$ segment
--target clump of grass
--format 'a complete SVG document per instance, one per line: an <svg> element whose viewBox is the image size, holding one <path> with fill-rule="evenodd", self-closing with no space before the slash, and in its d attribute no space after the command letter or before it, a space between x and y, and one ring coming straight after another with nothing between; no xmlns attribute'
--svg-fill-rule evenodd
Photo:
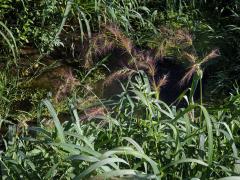
<svg viewBox="0 0 240 180"><path fill-rule="evenodd" d="M0 34L3 39L4 40L5 40L8 46L12 53L13 57L13 59L16 66L17 64L18 52L18 48L16 42L16 41L10 29L1 21L0 22ZM7 62L7 64L9 64L12 62Z"/></svg>
<svg viewBox="0 0 240 180"><path fill-rule="evenodd" d="M209 60L218 57L219 53L217 48L203 58L199 58L196 54L196 50L193 44L193 39L191 34L185 29L181 29L173 30L165 27L161 27L157 36L157 40L155 40L149 45L151 49L145 50L140 50L135 46L133 41L129 38L115 25L109 24L111 25L103 25L101 32L91 39L90 45L85 57L85 68L89 68L95 64L97 67L100 62L94 63L95 58L97 61L98 56L102 56L108 53L114 52L114 50L120 51L123 56L119 55L116 59L112 59L119 62L112 62L117 70L113 70L102 84L104 85L103 89L106 91L112 87L117 83L126 80L129 75L135 74L142 70L148 74L153 89L158 93L156 98L160 99L160 92L162 87L172 83L169 79L178 78L180 82L175 82L179 84L178 88L185 90L191 84L190 80L198 78L198 80L193 81L197 83L192 88L190 99L193 100L193 96L198 84L199 79L200 80L200 95L202 100L202 80L203 72ZM187 71L180 77L172 77L171 73L162 74L160 64L168 64L163 59L167 56L179 57L174 63L182 64L178 72ZM110 61L112 60L109 56L105 58ZM169 70L173 65L169 65ZM91 68L95 69L96 67Z"/></svg>
<svg viewBox="0 0 240 180"><path fill-rule="evenodd" d="M173 106L169 106L158 99L156 99L155 92L151 90L150 84L145 74L141 71L140 75L132 77L127 88L120 96L120 100L112 106L113 110L107 113L107 111L98 113L97 107L85 112L90 112L89 121L83 120L77 110L75 103L69 102L71 117L61 124L57 114L49 100L43 100L39 110L42 110L46 107L52 117L49 120L54 122L55 128L44 127L42 123L41 111L39 113L38 126L30 127L25 133L15 134L12 138L12 143L5 143L6 149L0 157L1 169L3 177L15 178L20 176L24 178L30 177L39 179L60 178L74 179L85 178L99 178L124 177L152 179L179 178L217 178L234 175L239 175L239 154L236 142L238 135L236 131L238 113L232 119L225 113L232 113L225 109L208 112L206 108L196 103L192 104L185 108L177 109ZM240 98L237 94L232 96L232 103L236 104ZM196 112L194 117L191 116L192 110ZM203 117L200 118L199 111L203 113ZM224 118L228 118L229 122L224 122ZM202 122L194 120L202 118Z"/></svg>
<svg viewBox="0 0 240 180"><path fill-rule="evenodd" d="M102 31L94 37L91 40L89 48L85 56L85 68L89 68L94 65L93 59L97 59L97 57L110 53L115 49L122 51L122 54L128 55L127 59L124 60L120 57L117 58L116 66L120 64L116 71L109 75L106 81L104 82L105 86L109 85L115 81L118 81L124 79L128 76L132 74L136 73L140 70L144 70L149 73L156 86L155 86L157 91L161 87L156 87L163 83L155 82L155 76L157 74L156 69L156 62L158 57L155 52L151 55L148 51L139 51L135 46L132 40L123 33L118 26L112 24L108 25L102 25Z"/></svg>
<svg viewBox="0 0 240 180"><path fill-rule="evenodd" d="M89 129L90 126L79 121L80 119L75 109L71 110L74 120L61 125L56 113L50 101L44 100L42 105L46 106L50 113L54 122L56 129L51 129L47 127L40 126L36 127L30 127L30 132L34 133L36 137L17 136L16 134L13 138L14 145L8 145L5 153L1 157L1 172L4 177L12 178L20 176L24 178L30 177L35 178L75 178L73 179L85 178L90 176L99 176L107 178L114 176L140 176L147 177L148 175L140 171L129 169L129 163L124 158L127 154L137 158L139 158L149 163L156 175L158 171L156 163L148 157L141 151L135 147L123 146L101 152L94 147L96 138L100 129L102 130L111 125L119 126L119 123L115 120L107 117L98 117L108 125L101 128L98 123L94 123L93 127ZM130 138L126 138L125 141L132 143L138 147L136 142ZM15 156L12 154L15 150L20 153ZM14 172L12 170L16 169L17 167L18 171ZM99 118L95 117L95 121ZM87 133L91 130L91 134ZM95 133L92 131L97 130Z"/></svg>

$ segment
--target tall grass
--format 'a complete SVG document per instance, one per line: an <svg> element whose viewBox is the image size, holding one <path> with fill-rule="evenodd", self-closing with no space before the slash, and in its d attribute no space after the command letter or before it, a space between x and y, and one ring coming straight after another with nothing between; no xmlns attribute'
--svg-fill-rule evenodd
<svg viewBox="0 0 240 180"><path fill-rule="evenodd" d="M17 66L18 50L18 48L16 42L16 41L10 29L1 21L0 20L0 25L1 29L0 30L0 34L2 37L6 42L8 46L12 53L14 61L14 62Z"/></svg>
<svg viewBox="0 0 240 180"><path fill-rule="evenodd" d="M96 115L84 121L80 121L73 104L71 104L69 111L75 113L61 125L55 110L49 100L44 100L41 112L47 107L49 114L48 121L52 121L52 127L47 127L42 124L44 118L39 116L39 125L34 127L29 127L29 130L22 134L16 134L13 138L13 144L5 144L6 151L0 158L2 173L4 177L17 178L17 177L43 179L55 178L66 179L78 179L90 177L94 178L127 177L149 179L170 179L174 178L179 179L185 178L214 179L226 176L234 176L239 175L239 168L238 133L236 129L239 124L237 122L238 114L230 118L226 113L232 113L226 110L240 100L238 94L232 95L232 103L227 105L223 110L212 110L210 115L206 108L196 103L192 104L185 108L176 110L175 106L169 106L156 98L150 87L144 74L132 77L134 78L129 82L129 87L121 94L119 102L112 106L113 111L109 114L104 115ZM195 116L191 116L194 110ZM200 118L200 112L204 114ZM202 121L198 120L202 117Z"/></svg>
<svg viewBox="0 0 240 180"><path fill-rule="evenodd" d="M225 87L225 80L238 80L239 62L238 43L239 37L239 2L236 0L224 7L225 1L177 1L173 0L163 1L153 1L125 0L119 1L97 0L81 1L77 0L43 1L39 2L22 0L18 2L4 1L0 6L1 17L0 26L1 45L4 49L4 57L1 56L0 69L0 175L2 179L75 179L100 178L105 179L114 178L151 179L237 179L240 175L239 142L240 144L239 131L240 125L239 120L240 100L239 89L236 85L232 94L217 107L203 104L201 91L200 103L194 102L193 98L197 85L202 83L203 70L209 59L218 55L217 50L205 56L200 53L218 46L223 53L221 69L216 68L217 73L216 88ZM43 53L48 53L56 47L61 45L73 48L76 44L63 43L66 35L76 32L80 47L86 40L94 41L94 33L99 32L103 26L112 32L116 46L128 51L136 65L136 58L144 59L153 58L142 53L140 48L135 48L140 45L148 48L155 52L153 59L168 55L180 55L189 61L190 67L182 81L189 81L193 76L193 82L190 90L190 97L183 93L179 99L186 100L187 107L177 108L161 101L161 88L165 83L164 79L152 88L147 75L135 67L134 73L128 69L122 70L130 79L126 86L122 84L123 92L118 97L118 102L106 103L101 113L94 112L103 107L95 106L91 110L79 108L83 100L76 98L71 99L65 107L69 107L68 116L60 121L59 109L58 105L54 106L50 99L42 100L38 108L30 112L13 111L13 106L15 101L23 98L18 85L18 75L19 69L11 66L13 62L20 65L18 48L27 44L34 45ZM179 39L175 39L173 35L184 35L180 28L185 28L194 33L197 43L194 48L190 35L183 36L188 40L186 44ZM21 116L25 117L26 113L33 120L37 119L34 125L29 126L23 121L19 120ZM81 82L85 81L91 74L105 62L105 58L85 75ZM97 47L93 47L93 51L100 52L100 47L104 50L112 44L109 40L106 44ZM109 24L117 24L124 32L109 28ZM161 25L170 27L163 29L167 35L165 40ZM6 69L5 63L4 59L8 60ZM168 31L171 27L173 31ZM132 41L126 37L131 37ZM135 41L137 45L133 47ZM114 77L120 75L116 73Z"/></svg>

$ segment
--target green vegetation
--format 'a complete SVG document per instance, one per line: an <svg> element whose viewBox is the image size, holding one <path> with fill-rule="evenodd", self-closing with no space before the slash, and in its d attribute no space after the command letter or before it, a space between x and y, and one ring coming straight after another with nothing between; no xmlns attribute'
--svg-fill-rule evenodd
<svg viewBox="0 0 240 180"><path fill-rule="evenodd" d="M0 4L0 154L0 179L227 179L238 179L240 175L240 92L239 87L240 51L239 20L240 4L238 0L224 1L210 1L202 0L180 1L123 0L119 1L99 0L43 0L39 1L27 0L2 0Z"/></svg>

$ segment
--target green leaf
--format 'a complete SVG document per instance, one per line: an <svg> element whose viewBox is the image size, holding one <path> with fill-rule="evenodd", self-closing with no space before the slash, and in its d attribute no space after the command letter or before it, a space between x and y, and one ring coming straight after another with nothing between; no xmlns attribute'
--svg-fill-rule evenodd
<svg viewBox="0 0 240 180"><path fill-rule="evenodd" d="M84 171L79 175L74 178L74 180L80 179L83 178L93 171L97 169L102 167L102 166L113 163L121 163L128 164L125 160L118 158L106 158L108 159L104 159L92 165L87 169Z"/></svg>
<svg viewBox="0 0 240 180"><path fill-rule="evenodd" d="M49 100L46 99L41 102L48 108L49 112L53 118L54 123L57 129L58 134L58 138L61 140L59 141L63 143L65 142L64 131L63 133L63 128L59 120L56 112Z"/></svg>
<svg viewBox="0 0 240 180"><path fill-rule="evenodd" d="M59 163L55 164L48 170L46 174L45 179L51 179L55 176L58 165L58 164Z"/></svg>
<svg viewBox="0 0 240 180"><path fill-rule="evenodd" d="M103 154L103 157L107 157L113 155L113 154L117 154L132 155L137 158L144 159L150 164L152 168L155 175L158 176L159 176L160 173L158 169L157 163L151 159L151 158L144 154L134 150L132 148L126 147L119 147L117 148L116 148L112 150L108 151Z"/></svg>
<svg viewBox="0 0 240 180"><path fill-rule="evenodd" d="M122 177L120 176L132 175L136 175L136 171L134 170L127 169L124 169L120 170L115 170L101 174L100 177L103 177L104 179L108 179L112 177L118 176Z"/></svg>
<svg viewBox="0 0 240 180"><path fill-rule="evenodd" d="M68 159L73 161L78 160L90 162L96 162L101 161L99 159L93 156L83 155L73 155L69 157L68 158Z"/></svg>
<svg viewBox="0 0 240 180"><path fill-rule="evenodd" d="M218 179L219 180L240 180L240 176L228 176L230 177L226 177Z"/></svg>
<svg viewBox="0 0 240 180"><path fill-rule="evenodd" d="M175 161L171 163L170 163L167 165L161 168L163 170L164 170L172 166L177 165L183 163L196 163L204 166L208 166L208 164L200 160L196 159L186 158L187 159L183 159L176 161Z"/></svg>
<svg viewBox="0 0 240 180"><path fill-rule="evenodd" d="M213 150L214 146L213 137L213 133L212 124L208 113L205 107L204 107L200 105L199 106L201 109L204 115L207 126L208 138L208 154L207 152L208 158L208 164L211 165L213 160Z"/></svg>

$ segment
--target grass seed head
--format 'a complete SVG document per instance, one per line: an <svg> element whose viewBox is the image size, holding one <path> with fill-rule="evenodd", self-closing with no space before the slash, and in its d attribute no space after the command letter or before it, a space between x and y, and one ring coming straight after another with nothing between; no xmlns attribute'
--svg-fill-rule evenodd
<svg viewBox="0 0 240 180"><path fill-rule="evenodd" d="M117 80L120 80L125 79L132 75L132 74L136 72L136 71L132 69L125 68L120 70L119 70L109 76L104 82L104 87L108 87L109 86L114 82Z"/></svg>
<svg viewBox="0 0 240 180"><path fill-rule="evenodd" d="M202 64L208 62L210 60L220 56L220 52L219 49L215 49L213 50L209 53L209 54L204 57L201 63Z"/></svg>
<svg viewBox="0 0 240 180"><path fill-rule="evenodd" d="M185 52L183 54L183 58L189 61L191 64L195 64L197 60L197 57L195 55Z"/></svg>
<svg viewBox="0 0 240 180"><path fill-rule="evenodd" d="M191 67L189 69L185 74L184 76L180 81L180 83L179 81L180 86L184 86L183 85L188 83L194 74L197 70L198 66L196 64Z"/></svg>

